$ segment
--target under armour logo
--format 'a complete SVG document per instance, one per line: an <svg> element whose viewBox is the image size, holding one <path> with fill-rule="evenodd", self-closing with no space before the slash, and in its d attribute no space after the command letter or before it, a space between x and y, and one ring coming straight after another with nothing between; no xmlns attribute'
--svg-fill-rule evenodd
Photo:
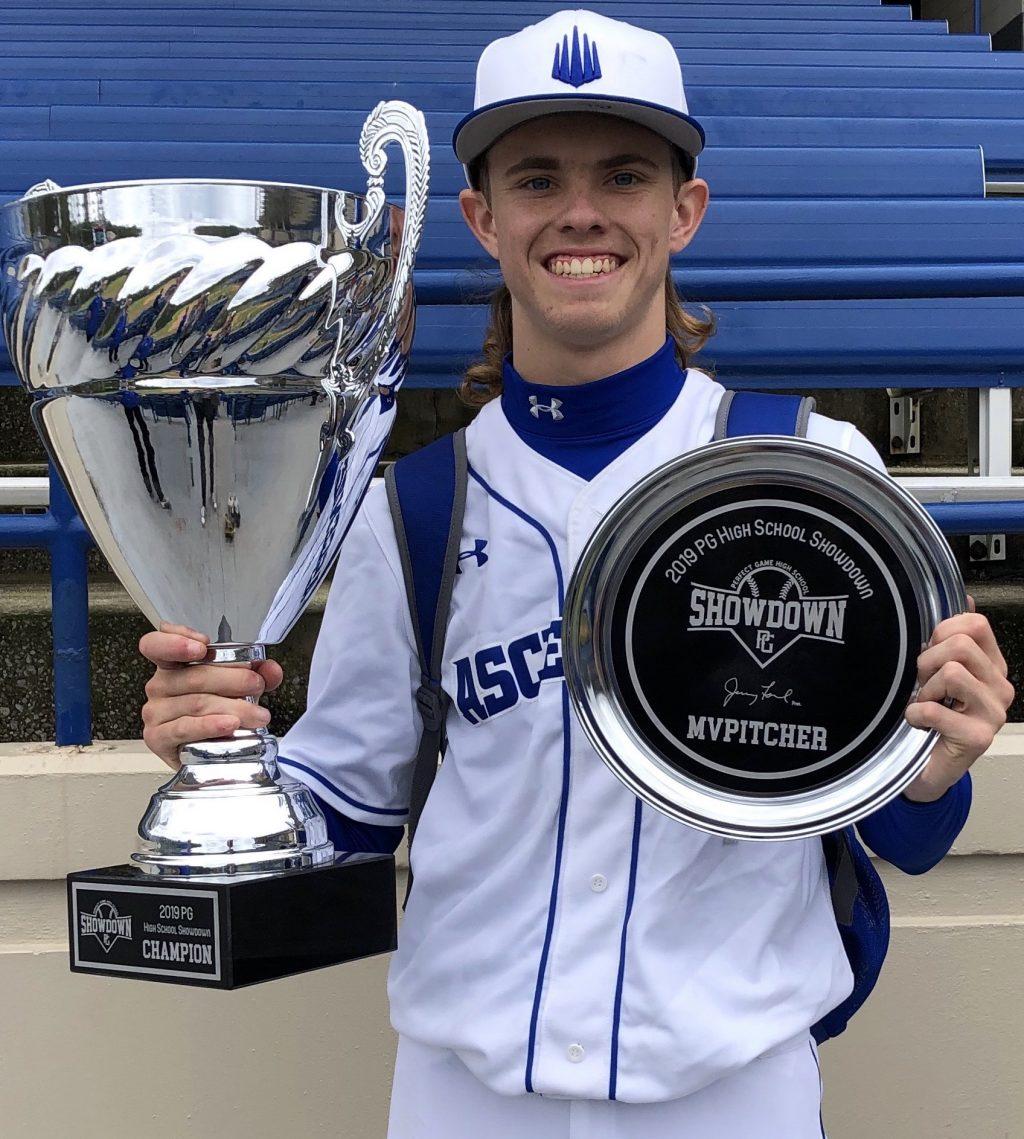
<svg viewBox="0 0 1024 1139"><path fill-rule="evenodd" d="M583 47L581 53L578 29L575 25L573 31L571 54L567 34L560 45L556 43L552 73L552 78L577 88L602 77L596 42L591 44L586 33L583 37Z"/></svg>
<svg viewBox="0 0 1024 1139"><path fill-rule="evenodd" d="M488 541L481 539L476 539L474 545L474 549L460 552L457 560L456 573L460 575L462 571L460 563L465 559L470 558L474 558L478 569L488 561L488 556L484 551Z"/></svg>
<svg viewBox="0 0 1024 1139"><path fill-rule="evenodd" d="M550 404L541 404L537 396L531 395L529 399L531 405L530 410L530 414L535 418L539 419L542 412L546 413L551 415L554 421L560 421L565 417L560 410L563 401L556 399L552 399Z"/></svg>

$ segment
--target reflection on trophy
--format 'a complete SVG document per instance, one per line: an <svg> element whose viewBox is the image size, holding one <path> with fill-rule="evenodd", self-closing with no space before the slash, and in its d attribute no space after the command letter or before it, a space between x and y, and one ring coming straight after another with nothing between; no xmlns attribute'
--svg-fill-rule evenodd
<svg viewBox="0 0 1024 1139"><path fill-rule="evenodd" d="M95 540L137 605L156 626L164 619L204 630L212 639L205 663L250 664L287 635L331 566L388 437L395 413L393 394L406 372L414 322L412 271L425 213L429 164L424 117L404 102L378 104L364 124L359 151L370 178L366 196L306 186L195 180L94 185L63 189L47 182L0 210L0 310L13 366L33 398L32 418ZM317 804L303 785L280 776L272 734L240 729L231 737L183 746L180 771L155 794L140 825L141 846L128 865L69 875L72 968L229 988L395 947L394 858L335 853ZM387 146L401 147L406 171L406 211L386 204L383 191Z"/></svg>

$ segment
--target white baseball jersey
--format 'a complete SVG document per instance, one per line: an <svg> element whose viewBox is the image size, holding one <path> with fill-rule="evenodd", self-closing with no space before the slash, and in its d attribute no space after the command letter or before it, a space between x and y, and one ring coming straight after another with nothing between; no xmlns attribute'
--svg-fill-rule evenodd
<svg viewBox="0 0 1024 1139"><path fill-rule="evenodd" d="M500 1096L474 1077L452 1050L431 1047L403 1035L398 1041L387 1139L650 1139L827 1139L821 1112L822 1089L817 1047L810 1036L788 1048L773 1050L735 1072L687 1096L655 1103L628 1103L616 1100L572 1099L535 1095Z"/></svg>
<svg viewBox="0 0 1024 1139"><path fill-rule="evenodd" d="M498 1094L648 1102L681 1098L739 1071L766 1052L807 1044L808 1028L852 992L853 978L833 914L820 838L767 842L723 840L671 819L641 803L603 764L572 714L560 663L560 622L565 586L582 547L608 508L644 474L712 437L722 386L692 367L678 397L644 435L588 481L541 454L517 435L498 400L485 406L468 430L469 491L442 678L453 702L448 721L448 750L422 816L412 852L415 880L388 978L392 1023L402 1037L454 1052L481 1082ZM413 698L420 673L394 534L383 487L370 491L341 553L312 663L307 712L281 741L282 764L350 818L377 825L405 822L420 722ZM853 426L812 414L807 436L883 466L875 450ZM534 400L535 415L556 422L551 405Z"/></svg>

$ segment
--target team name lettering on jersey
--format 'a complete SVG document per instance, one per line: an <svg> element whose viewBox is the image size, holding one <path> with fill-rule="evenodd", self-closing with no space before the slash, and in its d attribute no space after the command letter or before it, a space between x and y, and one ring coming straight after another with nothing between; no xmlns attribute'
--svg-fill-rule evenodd
<svg viewBox="0 0 1024 1139"><path fill-rule="evenodd" d="M517 705L522 700L533 700L538 696L542 682L563 678L561 643L561 619L556 619L543 628L511 640L487 646L454 661L457 682L456 703L460 713L470 724L478 724Z"/></svg>

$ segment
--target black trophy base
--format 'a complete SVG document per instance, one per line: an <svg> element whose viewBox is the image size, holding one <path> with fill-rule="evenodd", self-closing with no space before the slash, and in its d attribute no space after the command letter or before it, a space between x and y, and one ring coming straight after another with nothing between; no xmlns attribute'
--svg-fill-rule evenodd
<svg viewBox="0 0 1024 1139"><path fill-rule="evenodd" d="M130 863L68 874L70 965L72 971L163 982L231 989L395 950L397 939L395 863L393 855L343 854L327 865L281 872L242 880L148 875Z"/></svg>

